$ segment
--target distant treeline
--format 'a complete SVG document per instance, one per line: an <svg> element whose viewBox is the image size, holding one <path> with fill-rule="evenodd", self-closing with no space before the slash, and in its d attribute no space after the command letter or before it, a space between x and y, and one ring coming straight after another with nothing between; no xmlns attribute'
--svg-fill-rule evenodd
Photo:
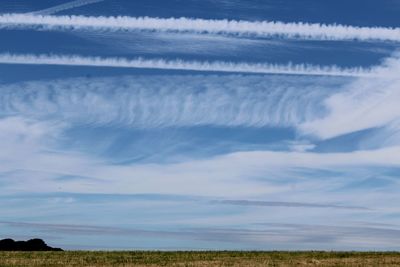
<svg viewBox="0 0 400 267"><path fill-rule="evenodd" d="M49 246L41 239L31 239L27 241L15 241L12 239L2 239L4 240L0 240L0 251L62 251L62 249L60 248L53 248Z"/></svg>

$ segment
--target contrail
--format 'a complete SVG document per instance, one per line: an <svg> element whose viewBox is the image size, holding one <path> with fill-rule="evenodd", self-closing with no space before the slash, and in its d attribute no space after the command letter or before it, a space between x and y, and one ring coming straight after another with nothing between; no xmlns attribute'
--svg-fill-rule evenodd
<svg viewBox="0 0 400 267"><path fill-rule="evenodd" d="M381 41L391 41L400 42L400 28L368 27L362 27L339 25L312 24L306 23L291 23L260 21L256 22L228 20L213 20L186 18L162 18L140 17L101 17L79 16L57 16L22 14L5 14L0 16L0 27L7 28L36 28L50 30L80 30L84 29L117 31L132 30L167 31L218 34L245 35L264 37L271 36L278 36L286 38L296 38L320 40L355 40L366 41L370 40Z"/></svg>
<svg viewBox="0 0 400 267"><path fill-rule="evenodd" d="M190 61L178 60L148 59L138 58L132 59L112 57L111 58L93 57L86 57L75 55L53 55L13 54L5 53L7 54L0 54L0 64L20 64L43 65L58 65L102 67L125 68L157 69L195 71L218 72L245 73L272 74L305 75L338 76L347 76L352 77L369 76L374 74L372 69L354 68L342 68L335 66L319 66L304 64L295 65L291 64L283 65L263 63L248 63L244 62L240 63L217 61L207 62L209 61Z"/></svg>
<svg viewBox="0 0 400 267"><path fill-rule="evenodd" d="M79 7L104 1L105 0L78 0L74 1L59 5L49 8L33 12L28 13L26 14L35 15L49 15L57 13L63 11Z"/></svg>

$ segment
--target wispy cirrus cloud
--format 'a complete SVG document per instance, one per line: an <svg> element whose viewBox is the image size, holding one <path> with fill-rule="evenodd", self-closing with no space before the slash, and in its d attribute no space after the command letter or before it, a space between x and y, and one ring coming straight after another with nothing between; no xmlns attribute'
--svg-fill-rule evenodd
<svg viewBox="0 0 400 267"><path fill-rule="evenodd" d="M361 27L338 25L331 25L302 23L288 23L263 21L259 22L226 20L211 20L188 18L162 18L140 17L96 17L74 16L42 16L22 14L4 14L0 16L0 26L7 28L38 28L50 30L73 30L86 29L109 30L117 31L124 30L135 30L168 31L189 32L219 34L250 35L254 35L263 37L268 36L280 36L286 38L297 38L323 40L355 40L366 41L370 40L383 41L400 41L400 28L368 27Z"/></svg>
<svg viewBox="0 0 400 267"><path fill-rule="evenodd" d="M325 88L339 87L347 81L336 77L329 78L321 77L310 80L304 77L229 75L218 76L214 75L197 75L147 76L129 76L117 78L95 78L91 79L81 78L63 80L41 81L0 85L2 92L0 96L0 114L4 116L22 116L33 119L60 120L70 123L82 123L98 125L118 125L133 128L178 127L189 127L205 125L232 127L294 127L299 124L323 116L325 112L321 102L332 93ZM315 79L319 81L318 85L314 84ZM176 86L177 81L181 86Z"/></svg>
<svg viewBox="0 0 400 267"><path fill-rule="evenodd" d="M397 77L399 62L396 55L386 60L382 65L371 69L371 73L375 73L375 77L362 77L346 80L341 77L319 77L318 86L311 85L309 80L294 76L293 83L282 81L278 83L279 78L268 78L264 76L229 75L220 77L212 76L174 76L170 79L165 77L157 76L156 80L163 81L154 83L150 86L145 77L135 78L88 80L84 79L71 80L67 83L59 81L28 83L3 86L2 102L4 114L17 114L21 112L28 116L32 112L42 117L50 111L71 110L67 113L60 113L65 119L69 118L78 121L82 118L76 110L83 110L91 116L87 117L88 122L124 124L142 128L152 127L207 125L260 127L269 126L295 127L303 134L311 134L321 139L327 139L363 130L380 127L388 127L385 132L396 132L399 118L397 100L399 79ZM108 64L107 59L66 58L67 63L78 64L82 61L88 60L90 64ZM13 61L31 62L42 59L36 56L18 57L6 56L2 59ZM64 64L64 57L45 58L46 63ZM166 62L166 66L187 68L186 62ZM199 63L201 68L210 69L222 67L218 64ZM239 70L240 66L222 63L223 67ZM128 62L111 59L111 64L131 64ZM177 89L173 82L182 79L182 89ZM245 90L245 83L252 83L252 89ZM294 81L299 82L302 89L294 88ZM152 67L158 67L159 61L151 61ZM135 63L147 65L149 62L139 60ZM53 89L54 82L59 87L65 89ZM296 72L297 66L287 67ZM59 98L50 97L55 93ZM163 95L162 99L155 95ZM80 99L79 103L73 99Z"/></svg>
<svg viewBox="0 0 400 267"><path fill-rule="evenodd" d="M400 59L397 54L386 60L381 67L381 71L387 73L381 77L374 79L363 78L355 80L347 85L343 91L333 94L324 101L328 116L307 122L302 125L302 129L306 132L312 133L322 138L326 139L350 133L373 128L384 127L391 125L393 130L398 129L395 122L399 120L400 109L398 103L400 96L400 80L398 74L400 70Z"/></svg>

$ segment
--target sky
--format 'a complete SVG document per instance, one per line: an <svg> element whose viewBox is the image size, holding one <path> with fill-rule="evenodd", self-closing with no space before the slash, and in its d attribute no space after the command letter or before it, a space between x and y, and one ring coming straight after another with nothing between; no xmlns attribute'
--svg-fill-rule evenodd
<svg viewBox="0 0 400 267"><path fill-rule="evenodd" d="M396 0L151 0L144 1L113 0L0 0L0 237L17 239L42 238L50 245L72 250L366 250L400 250L400 50L400 2Z"/></svg>

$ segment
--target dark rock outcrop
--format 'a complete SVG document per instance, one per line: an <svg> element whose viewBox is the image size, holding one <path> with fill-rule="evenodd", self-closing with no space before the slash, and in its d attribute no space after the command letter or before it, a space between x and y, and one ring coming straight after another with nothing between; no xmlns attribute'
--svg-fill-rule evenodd
<svg viewBox="0 0 400 267"><path fill-rule="evenodd" d="M33 239L26 241L15 241L12 239L2 239L4 240L0 240L0 251L62 251L62 249L58 248L53 248L47 245L43 240L39 239Z"/></svg>

